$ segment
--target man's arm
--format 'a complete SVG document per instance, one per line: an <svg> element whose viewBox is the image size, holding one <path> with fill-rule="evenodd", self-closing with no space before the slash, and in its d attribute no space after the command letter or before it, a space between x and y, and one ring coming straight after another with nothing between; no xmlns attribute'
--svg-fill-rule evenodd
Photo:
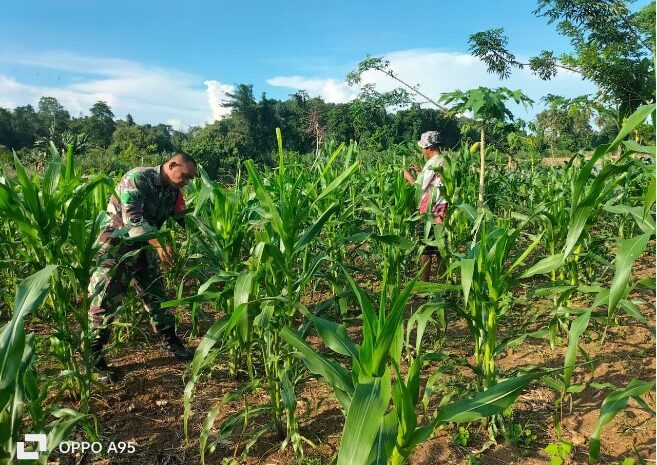
<svg viewBox="0 0 657 465"><path fill-rule="evenodd" d="M415 183L415 178L410 173L408 170L404 170L403 172L406 180L409 184L414 185Z"/></svg>
<svg viewBox="0 0 657 465"><path fill-rule="evenodd" d="M140 173L134 173L131 177L127 177L122 180L120 192L121 210L121 214L124 225L130 227L127 234L131 237L137 237L148 233L158 231L157 227L149 223L143 216L143 210L145 198L144 191L145 187L145 181ZM163 249L157 238L152 238L147 241L150 245L154 247L161 261L167 264L172 264L171 253L170 247Z"/></svg>
<svg viewBox="0 0 657 465"><path fill-rule="evenodd" d="M144 197L145 181L141 173L135 173L122 179L119 193L121 205L121 214L124 226L130 227L127 234L131 237L136 237L158 230L155 226L150 224L143 216L145 195Z"/></svg>
<svg viewBox="0 0 657 465"><path fill-rule="evenodd" d="M416 180L410 172L409 170L404 170L404 176L406 180L409 184L414 185L416 181ZM413 164L412 166L411 164L410 170L416 173L420 173L420 169L417 164Z"/></svg>

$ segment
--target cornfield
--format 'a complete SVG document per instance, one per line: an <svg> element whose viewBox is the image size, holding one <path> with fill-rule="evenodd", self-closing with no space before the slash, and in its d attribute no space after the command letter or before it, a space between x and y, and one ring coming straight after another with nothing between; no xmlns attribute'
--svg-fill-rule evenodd
<svg viewBox="0 0 657 465"><path fill-rule="evenodd" d="M522 161L511 171L506 159L488 147L484 207L479 209L479 158L466 147L444 153L445 165L439 168L448 206L445 222L431 225L433 236L417 238L417 223L428 221L416 212L416 188L406 183L401 170L421 157L414 146L400 147L385 156L361 151L357 144L326 144L310 157L287 152L279 130L277 162L269 168L245 161L232 185L219 184L203 173L186 188L185 230L167 222L159 236L175 245L178 262L165 272L171 299L163 305L173 309L197 349L181 383L180 447L198 451L184 463L249 463L264 442L288 454L292 462L355 465L414 463L413 453L444 431L457 431L452 442L466 446L470 434L485 438L480 451L468 450L468 464L505 441L525 452L560 463L572 460L598 463L605 448L606 426L630 404L654 414L654 379L636 379L623 383L595 376L599 361L589 347L604 345L615 327L646 327L654 341L654 320L650 317L655 289L654 274L639 276L632 270L655 239L655 146L642 146L626 137L656 109L651 105L640 108L626 121L615 140L587 156L577 154L561 167ZM105 388L96 381L91 362L87 288L97 252L94 243L107 201L117 180L103 174L84 176L77 167L74 143L62 151L51 144L51 160L42 173L30 172L18 160L0 176L0 323L0 464L12 463L22 433L46 433L49 447L38 460L73 460L56 449L71 437L93 442L108 437L95 409ZM325 451L322 435L309 434L308 419L320 406L307 397L308 388L325 387L341 421L333 450ZM531 428L516 421L524 396L538 385L549 390L550 423ZM589 445L573 444L565 419L585 397L599 413L592 428L581 431ZM131 299L127 297L114 324L114 347L139 338L141 321ZM551 364L504 364L503 356L526 345L543 343L552 356ZM419 280L418 256L426 246L436 246L443 260L437 277L431 283ZM220 379L231 387L209 401L202 393ZM449 347L456 328L461 328L461 355ZM93 455L79 458L93 464ZM555 433L548 445L547 429Z"/></svg>

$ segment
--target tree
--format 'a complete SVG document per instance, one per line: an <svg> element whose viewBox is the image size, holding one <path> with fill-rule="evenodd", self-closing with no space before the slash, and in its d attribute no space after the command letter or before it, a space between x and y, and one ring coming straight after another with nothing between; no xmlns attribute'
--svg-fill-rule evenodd
<svg viewBox="0 0 657 465"><path fill-rule="evenodd" d="M448 105L453 104L450 110L452 114L463 113L467 111L472 112L473 119L480 132L480 163L478 208L483 209L484 193L485 150L486 134L487 128L496 123L503 123L509 120L513 120L513 115L505 105L505 101L512 100L524 106L532 105L533 101L519 90L512 91L503 87L492 89L484 87L481 87L464 92L459 90L442 94L439 101Z"/></svg>
<svg viewBox="0 0 657 465"><path fill-rule="evenodd" d="M253 94L253 85L242 84L238 84L234 93L226 93L227 101L221 105L231 109L231 118L241 120L240 126L243 128L246 139L246 143L244 147L247 153L245 155L249 157L256 156L257 148L258 107Z"/></svg>
<svg viewBox="0 0 657 465"><path fill-rule="evenodd" d="M112 135L116 128L116 124L114 120L114 115L107 103L103 101L97 101L90 109L90 116L83 121L83 130L88 136L90 143L105 148L111 144L112 140Z"/></svg>
<svg viewBox="0 0 657 465"><path fill-rule="evenodd" d="M37 108L37 116L39 120L40 130L40 136L58 140L61 135L67 130L70 119L70 115L58 101L53 97L47 97L45 96L40 98Z"/></svg>
<svg viewBox="0 0 657 465"><path fill-rule="evenodd" d="M552 79L561 68L574 71L598 85L600 99L618 106L621 121L641 105L655 101L655 1L633 14L628 6L629 0L539 0L534 15L547 18L548 24L557 23L557 31L569 39L574 50L557 58L553 52L545 50L525 63L520 62L507 48L508 40L503 29L492 29L470 35L470 51L487 65L489 72L497 74L503 79L509 77L512 69L528 67L542 79Z"/></svg>
<svg viewBox="0 0 657 465"><path fill-rule="evenodd" d="M37 114L31 105L27 105L14 108L11 125L13 135L12 140L8 146L17 150L21 148L32 148L39 134L39 127Z"/></svg>
<svg viewBox="0 0 657 465"><path fill-rule="evenodd" d="M197 128L191 131L190 138L183 146L184 150L194 156L211 177L215 178L220 174L233 174L244 158L248 141L243 119L225 118L201 128Z"/></svg>
<svg viewBox="0 0 657 465"><path fill-rule="evenodd" d="M556 149L573 152L583 149L588 149L592 146L594 134L590 122L593 116L593 107L586 97L581 97L570 99L550 94L541 99L548 104L548 108L536 115L536 127L537 147L540 152L548 145L552 151Z"/></svg>

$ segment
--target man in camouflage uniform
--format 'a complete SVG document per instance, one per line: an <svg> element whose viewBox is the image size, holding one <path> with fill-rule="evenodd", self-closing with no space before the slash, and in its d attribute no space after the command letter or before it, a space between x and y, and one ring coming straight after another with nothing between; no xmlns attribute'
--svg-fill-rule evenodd
<svg viewBox="0 0 657 465"><path fill-rule="evenodd" d="M161 165L154 167L138 167L125 174L115 189L118 197L111 197L107 209L107 215L100 227L100 233L96 241L100 247L97 267L92 275L89 286L89 297L91 301L89 315L92 330L96 332L92 347L96 367L102 371L108 370L107 364L102 354L102 348L110 339L110 324L128 285L131 280L150 316L153 328L162 337L162 346L180 360L192 360L193 353L185 347L175 333L174 318L170 312L159 306L165 299L163 278L158 263L158 258L166 264L172 264L172 252L170 246L163 248L153 234L158 231L167 218L182 214L185 209L185 203L180 189L197 175L196 164L192 157L184 153L178 153ZM182 224L182 218L178 217L178 221Z"/></svg>

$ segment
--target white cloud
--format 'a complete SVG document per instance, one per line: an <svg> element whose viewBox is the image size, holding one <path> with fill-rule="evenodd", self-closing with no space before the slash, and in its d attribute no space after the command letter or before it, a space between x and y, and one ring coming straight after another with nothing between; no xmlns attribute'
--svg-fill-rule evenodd
<svg viewBox="0 0 657 465"><path fill-rule="evenodd" d="M384 58L390 62L390 68L403 80L411 85L419 84L421 91L436 101L442 93L458 89L465 90L481 86L492 87L507 87L511 89L520 89L535 101L534 108L528 111L509 105L516 115L523 118L532 118L543 106L539 99L549 93L572 97L597 91L595 85L588 81L583 80L574 72L561 72L550 81L543 81L526 69L514 71L509 79L502 81L495 75L488 73L484 64L478 59L468 54L427 50L408 50L388 53ZM270 85L291 87L297 89L306 89L312 95L320 95L328 101L347 101L355 98L358 89L349 87L335 78L323 79L298 76L279 76L267 81ZM398 82L376 70L370 70L362 74L362 84L373 83L379 91L388 91L400 86ZM335 85L339 98L328 100L329 90Z"/></svg>
<svg viewBox="0 0 657 465"><path fill-rule="evenodd" d="M349 87L343 80L333 79L308 78L300 76L277 76L266 81L269 85L280 87L286 87L299 90L306 90L311 97L319 96L325 101L331 103L345 103L355 98L357 94L356 90Z"/></svg>
<svg viewBox="0 0 657 465"><path fill-rule="evenodd" d="M216 81L204 81L201 77L171 69L145 65L132 61L113 58L88 57L65 52L49 52L16 56L6 55L0 56L0 62L12 64L14 68L24 66L56 70L75 74L68 84L50 85L28 84L10 76L0 74L0 106L12 108L19 105L36 104L41 96L53 96L74 115L85 113L98 100L107 101L116 116L122 118L129 112L137 122L159 123L167 120L174 123L180 128L201 124L216 119L216 109L212 102L214 89L227 87Z"/></svg>
<svg viewBox="0 0 657 465"><path fill-rule="evenodd" d="M221 105L226 102L226 93L233 92L235 86L223 84L215 80L203 81L207 88L207 94L208 104L211 108L212 114L210 122L218 120L229 114L230 114L230 109Z"/></svg>

